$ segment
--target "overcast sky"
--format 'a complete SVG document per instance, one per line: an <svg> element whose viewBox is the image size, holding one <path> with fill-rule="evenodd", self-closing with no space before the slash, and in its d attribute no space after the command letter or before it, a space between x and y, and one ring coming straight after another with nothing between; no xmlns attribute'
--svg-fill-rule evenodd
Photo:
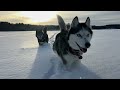
<svg viewBox="0 0 120 90"><path fill-rule="evenodd" d="M84 22L88 16L89 18L90 16L91 22L91 24L94 25L99 25L114 24L120 24L120 11L56 11L55 15L53 15L54 12L53 13L49 15L50 14L46 14L49 16L52 15L54 16L52 18L47 21L44 21L46 15L45 15L46 13L39 11L37 12L36 10L35 12L31 11L32 12L27 14L27 10L26 12L24 11L0 11L0 21L6 21L12 23L19 23L34 24L44 24L51 25L55 25L59 24L57 22L56 14L58 14L62 16L66 23L71 23L74 17L77 16L79 17L79 21L82 22ZM37 22L33 22L33 19L38 19L38 21ZM21 12L25 12L25 16L24 14L21 14ZM30 14L33 15L31 19L31 17ZM43 19L43 20L41 23L40 20ZM41 14L42 14L44 15L41 16ZM39 16L40 15L40 18Z"/></svg>

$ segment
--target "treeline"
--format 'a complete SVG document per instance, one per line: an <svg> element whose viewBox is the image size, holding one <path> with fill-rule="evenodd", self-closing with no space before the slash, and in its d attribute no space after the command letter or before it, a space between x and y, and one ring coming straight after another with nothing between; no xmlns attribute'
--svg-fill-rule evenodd
<svg viewBox="0 0 120 90"><path fill-rule="evenodd" d="M48 30L56 30L54 29L58 30L59 28L59 26L57 25L34 25L28 24L18 23L14 24L7 22L0 22L0 31L32 31L39 30L43 29L44 26L46 26Z"/></svg>
<svg viewBox="0 0 120 90"><path fill-rule="evenodd" d="M98 26L92 26L92 29L120 29L120 24L110 24L110 25Z"/></svg>
<svg viewBox="0 0 120 90"><path fill-rule="evenodd" d="M14 24L7 22L0 22L0 31L29 31L42 30L44 26L48 27L47 28L47 30L51 31L52 30L59 30L59 26L58 25L34 25L28 24L18 23ZM120 24L111 24L111 25L97 26L96 27L95 25L91 27L94 29L120 29ZM69 22L67 25L68 29L70 26Z"/></svg>

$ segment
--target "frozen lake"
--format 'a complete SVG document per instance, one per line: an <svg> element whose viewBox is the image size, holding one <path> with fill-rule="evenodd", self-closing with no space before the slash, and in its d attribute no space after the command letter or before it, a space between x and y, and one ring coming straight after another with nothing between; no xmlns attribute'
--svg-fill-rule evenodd
<svg viewBox="0 0 120 90"><path fill-rule="evenodd" d="M47 79L51 78L56 79L56 78L61 79L120 79L120 47L119 49L120 43L120 30L94 30L93 38L92 39L91 44L91 48L87 50L89 51L83 55L83 59L81 60L81 64L69 72L67 71L58 72L56 69L57 62L59 58L53 53L52 48L52 41L54 41L54 37L52 37L52 36L59 31L48 31L48 34L50 39L49 44L41 47L38 47L38 45L37 40L35 36L35 32L33 31L7 32L0 32L0 78L3 79L35 79Z"/></svg>

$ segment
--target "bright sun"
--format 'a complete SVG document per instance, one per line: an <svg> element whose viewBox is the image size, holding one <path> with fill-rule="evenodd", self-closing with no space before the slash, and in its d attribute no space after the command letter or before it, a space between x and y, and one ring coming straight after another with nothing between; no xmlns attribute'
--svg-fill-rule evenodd
<svg viewBox="0 0 120 90"><path fill-rule="evenodd" d="M57 12L58 11L22 11L21 14L25 17L27 17L31 19L32 21L32 22L36 23L37 22L46 22L52 19L56 16Z"/></svg>

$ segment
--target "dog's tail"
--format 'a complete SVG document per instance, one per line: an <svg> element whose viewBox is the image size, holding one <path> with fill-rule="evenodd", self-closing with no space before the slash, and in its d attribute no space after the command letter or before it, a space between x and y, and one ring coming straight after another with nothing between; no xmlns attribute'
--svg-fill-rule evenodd
<svg viewBox="0 0 120 90"><path fill-rule="evenodd" d="M66 25L63 19L60 15L57 15L58 23L61 30L62 31L66 31L67 29Z"/></svg>

